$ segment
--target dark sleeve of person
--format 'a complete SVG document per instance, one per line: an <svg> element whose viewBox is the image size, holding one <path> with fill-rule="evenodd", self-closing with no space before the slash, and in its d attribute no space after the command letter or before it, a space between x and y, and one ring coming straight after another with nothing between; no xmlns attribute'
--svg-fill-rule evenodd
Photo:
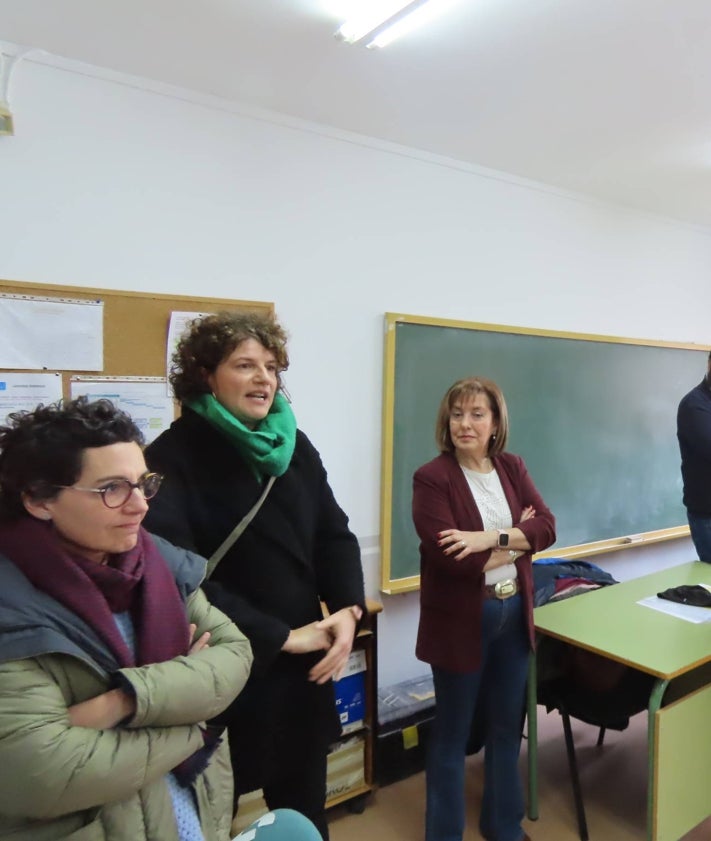
<svg viewBox="0 0 711 841"><path fill-rule="evenodd" d="M150 469L162 473L165 477L159 493L151 500L144 524L147 530L164 538L177 545L203 555L209 554L201 549L201 542L191 518L190 483L188 475L181 467L180 458L174 458L161 446L158 439L159 446L152 445L145 451L146 459ZM205 580L201 585L210 602L229 617L249 640L254 656L253 673L262 674L278 655L290 632L288 624L255 608L245 599L215 581Z"/></svg>
<svg viewBox="0 0 711 841"><path fill-rule="evenodd" d="M532 506L535 510L535 517L523 522L514 523L514 526L522 531L530 544L532 553L540 552L553 544L556 540L555 519L552 513L545 503L533 482L522 458L516 456L515 461L517 472L517 495L522 509Z"/></svg>
<svg viewBox="0 0 711 841"><path fill-rule="evenodd" d="M711 403L704 404L698 399L694 401L687 398L680 405L678 413L678 428L680 437L695 454L707 460L711 460Z"/></svg>
<svg viewBox="0 0 711 841"><path fill-rule="evenodd" d="M145 452L146 461L150 470L161 473L164 477L159 492L149 503L149 508L143 524L148 531L158 535L178 546L204 556L199 547L189 513L189 502L185 483L180 477L178 469L164 460L155 458L148 448Z"/></svg>
<svg viewBox="0 0 711 841"><path fill-rule="evenodd" d="M257 610L246 600L215 581L205 580L201 586L209 601L232 620L250 641L254 658L252 672L257 675L262 675L267 671L280 652L290 633L290 627L282 621Z"/></svg>
<svg viewBox="0 0 711 841"><path fill-rule="evenodd" d="M303 445L306 449L306 455L312 465L312 472L318 509L317 516L317 532L314 543L314 562L320 597L326 604L330 613L352 605L359 605L365 616L366 610L363 577L360 550L357 539L348 526L348 518L335 499L319 454L306 437L302 436Z"/></svg>
<svg viewBox="0 0 711 841"><path fill-rule="evenodd" d="M414 525L421 542L421 549L428 562L448 575L478 580L484 571L484 567L491 555L490 549L468 555L460 561L455 560L454 555L444 554L444 547L439 546L439 532L449 529L459 529L463 531L483 530L480 517L475 527L473 522L465 522L460 513L459 522L454 510L450 482L440 466L431 462L416 470L413 479L412 517ZM479 516L474 504L474 511L470 512L469 517Z"/></svg>

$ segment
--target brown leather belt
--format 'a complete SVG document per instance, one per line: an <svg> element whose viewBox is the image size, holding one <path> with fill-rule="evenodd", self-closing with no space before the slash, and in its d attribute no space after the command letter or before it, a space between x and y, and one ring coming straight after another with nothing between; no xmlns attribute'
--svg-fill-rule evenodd
<svg viewBox="0 0 711 841"><path fill-rule="evenodd" d="M484 594L485 598L492 598L504 600L516 595L519 591L518 579L506 579L491 585L485 585L484 590Z"/></svg>

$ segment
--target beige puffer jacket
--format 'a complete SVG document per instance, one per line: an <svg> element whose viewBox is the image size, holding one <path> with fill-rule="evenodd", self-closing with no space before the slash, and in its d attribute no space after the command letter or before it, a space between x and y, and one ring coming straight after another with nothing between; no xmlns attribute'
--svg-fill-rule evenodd
<svg viewBox="0 0 711 841"><path fill-rule="evenodd" d="M250 644L235 625L208 603L199 586L205 567L204 559L155 538L186 600L189 621L197 625L197 633L211 632L209 647L192 656L179 657L163 663L120 670L136 692L137 714L126 726L102 731L70 726L66 707L100 694L110 689L110 669L104 668L110 651L97 658L97 640L86 643L86 626L50 598L35 591L12 563L0 557L0 839L10 841L179 841L166 774L203 745L200 724L224 710L246 684L252 660ZM232 779L226 737L194 786L205 841L228 841L232 811Z"/></svg>

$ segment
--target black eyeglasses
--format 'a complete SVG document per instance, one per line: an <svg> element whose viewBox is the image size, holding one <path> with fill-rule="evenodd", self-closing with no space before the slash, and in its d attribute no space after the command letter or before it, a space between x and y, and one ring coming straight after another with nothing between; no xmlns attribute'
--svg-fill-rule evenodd
<svg viewBox="0 0 711 841"><path fill-rule="evenodd" d="M147 473L135 484L126 479L119 479L113 480L103 487L99 488L87 488L74 485L70 486L54 486L58 488L100 494L104 505L110 509L116 509L128 502L134 489L138 489L146 501L152 498L157 494L163 479L163 475L156 473Z"/></svg>

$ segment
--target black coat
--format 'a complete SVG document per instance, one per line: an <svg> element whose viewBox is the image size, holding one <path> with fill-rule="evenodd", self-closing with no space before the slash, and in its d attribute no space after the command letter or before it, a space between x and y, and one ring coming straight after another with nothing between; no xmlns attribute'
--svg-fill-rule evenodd
<svg viewBox="0 0 711 841"><path fill-rule="evenodd" d="M215 606L226 612L251 641L255 659L252 675L245 689L227 712L237 790L250 791L299 763L303 752L321 751L340 734L331 683L319 686L307 680L308 670L323 654L291 655L280 652L290 630L322 618L320 602L324 601L331 612L352 604L365 605L359 546L331 490L318 453L305 435L298 430L294 455L285 474L277 479L255 518L221 561L204 589ZM149 468L166 475L159 494L152 501L144 525L153 532L209 558L259 497L263 486L225 436L188 408L176 422L145 450Z"/></svg>

